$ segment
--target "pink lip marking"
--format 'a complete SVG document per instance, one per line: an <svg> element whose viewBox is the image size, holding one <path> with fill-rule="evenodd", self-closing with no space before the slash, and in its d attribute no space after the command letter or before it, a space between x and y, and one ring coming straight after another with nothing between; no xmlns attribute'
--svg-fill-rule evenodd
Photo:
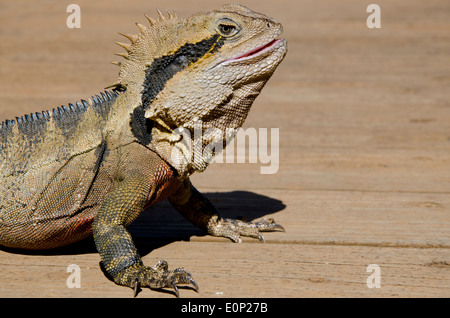
<svg viewBox="0 0 450 318"><path fill-rule="evenodd" d="M226 60L221 63L223 63L241 60L242 59L251 58L249 57L255 56L261 53L269 50L274 46L281 41L280 39L276 39L262 46L252 50L237 57L236 57L229 59Z"/></svg>

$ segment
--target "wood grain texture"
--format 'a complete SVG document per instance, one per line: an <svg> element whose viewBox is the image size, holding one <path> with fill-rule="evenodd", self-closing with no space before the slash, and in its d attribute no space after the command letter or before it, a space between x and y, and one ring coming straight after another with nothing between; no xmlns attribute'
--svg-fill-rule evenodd
<svg viewBox="0 0 450 318"><path fill-rule="evenodd" d="M283 24L289 47L287 56L254 104L245 127L280 128L279 171L272 175L260 175L261 164L214 164L207 171L192 178L193 183L228 217L243 216L250 220L271 216L286 228L286 233L265 233L266 244L247 239L241 245L223 239L207 237L185 221L165 201L149 209L130 228L146 264L153 265L160 259L166 259L171 267L183 266L190 271L200 287L199 294L187 289L180 290L181 297L450 297L450 64L450 4L444 1L378 1L382 11L382 29L371 30L366 27L366 5L357 0L335 1L280 1L278 5L254 0L240 2L275 18ZM195 12L220 6L219 1L193 0L146 1L144 8L140 1L77 1L82 10L82 28L77 30L66 29L66 6L72 2L32 1L21 0L2 4L0 12L0 121L28 113L48 109L96 94L117 79L117 68L109 64L117 50L113 41L121 40L116 32L136 33L134 22L144 22L144 13L155 15L155 8L170 9L185 17ZM6 249L0 250L0 297L132 297L132 290L113 285L99 269L99 257L90 241L55 251L23 255ZM81 289L69 289L66 284L68 264L78 264L81 269ZM381 288L367 288L368 264L378 264L381 269ZM170 294L144 290L138 297L174 297Z"/></svg>

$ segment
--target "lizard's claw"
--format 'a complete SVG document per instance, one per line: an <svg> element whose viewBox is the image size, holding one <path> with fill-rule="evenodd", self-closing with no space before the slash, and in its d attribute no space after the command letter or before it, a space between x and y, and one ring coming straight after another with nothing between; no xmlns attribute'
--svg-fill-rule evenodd
<svg viewBox="0 0 450 318"><path fill-rule="evenodd" d="M135 279L134 290L134 297L136 297L141 290L140 286L140 282L138 278Z"/></svg>
<svg viewBox="0 0 450 318"><path fill-rule="evenodd" d="M192 277L187 277L188 283L193 285L193 287L194 291L198 292L199 290L199 288L197 284Z"/></svg>
<svg viewBox="0 0 450 318"><path fill-rule="evenodd" d="M265 241L263 235L259 232L286 231L280 224L275 223L274 219L270 218L265 219L259 222L253 223L242 221L243 220L233 219L219 218L217 221L212 223L209 228L209 234L215 236L226 237L230 239L234 242L242 243L241 236L252 237L257 239L263 242Z"/></svg>

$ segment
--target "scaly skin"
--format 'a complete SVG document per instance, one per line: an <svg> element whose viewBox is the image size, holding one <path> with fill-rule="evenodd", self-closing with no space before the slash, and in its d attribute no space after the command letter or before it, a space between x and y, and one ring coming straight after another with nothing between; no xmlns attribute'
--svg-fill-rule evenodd
<svg viewBox="0 0 450 318"><path fill-rule="evenodd" d="M192 186L189 177L192 173L206 169L215 151L206 152L208 145L227 144L232 136L227 129L236 129L242 126L253 102L286 53L286 41L277 39L282 26L273 19L238 5L227 5L218 10L194 15L187 19L180 19L172 14L165 16L159 12L159 21L148 18L150 25L137 24L140 30L138 35L123 35L130 40L130 44L119 43L127 52L117 54L125 58L120 64L119 81L110 86L114 89L70 106L30 115L3 122L0 133L0 245L24 249L45 249L66 245L92 235L104 268L117 284L130 287L137 293L141 287L158 288L173 287L178 297L177 284L189 284L198 291L197 284L184 268L169 270L167 262L161 261L154 267L145 266L126 228L146 207L166 198L188 220L211 235L225 237L239 243L242 235L264 240L260 232L285 230L272 220L253 223L221 218L212 204ZM196 135L200 131L201 139Z"/></svg>

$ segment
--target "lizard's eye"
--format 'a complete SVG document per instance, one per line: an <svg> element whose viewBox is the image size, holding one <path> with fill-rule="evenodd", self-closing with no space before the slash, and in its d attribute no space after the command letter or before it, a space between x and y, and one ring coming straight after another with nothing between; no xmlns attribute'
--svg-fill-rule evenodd
<svg viewBox="0 0 450 318"><path fill-rule="evenodd" d="M222 24L219 25L219 30L222 35L226 36L230 36L234 33L236 32L236 27L232 25Z"/></svg>
<svg viewBox="0 0 450 318"><path fill-rule="evenodd" d="M221 35L225 37L229 37L233 36L239 32L240 30L237 25L236 25L230 20L227 19L223 21L218 25L218 30Z"/></svg>

